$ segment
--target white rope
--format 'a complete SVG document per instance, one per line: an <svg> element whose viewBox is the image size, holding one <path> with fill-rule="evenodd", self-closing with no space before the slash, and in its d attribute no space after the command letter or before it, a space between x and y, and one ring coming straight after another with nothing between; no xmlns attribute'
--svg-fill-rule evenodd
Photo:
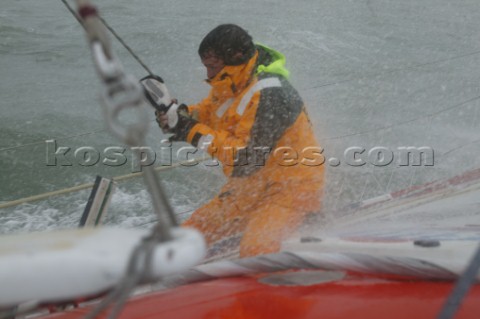
<svg viewBox="0 0 480 319"><path fill-rule="evenodd" d="M50 192L23 198L8 202L0 204L0 209L3 209L27 203L46 199L55 196L62 195L83 190L91 188L93 185L93 183L84 184L51 192ZM170 166L158 166L153 169L156 171L161 171L168 170L176 168L183 166L189 166L211 159L211 157L204 157L196 159L183 161L173 164ZM142 171L137 173L132 173L120 176L114 177L113 180L117 182L123 181L142 176Z"/></svg>
<svg viewBox="0 0 480 319"><path fill-rule="evenodd" d="M297 247L294 249L277 253L230 260L223 259L193 267L189 271L164 278L161 284L166 288L171 288L191 283L219 278L242 276L254 273L266 273L298 269L317 269L341 271L361 271L366 273L396 275L406 276L434 280L452 280L462 275L454 266L445 266L432 257L417 256L418 252L412 248L412 255L395 255L390 252L381 253L355 252L354 248L350 251L312 251L307 248L303 250ZM473 250L477 247L477 242L470 242L468 247ZM466 259L465 266L470 265ZM476 272L472 278L475 279Z"/></svg>

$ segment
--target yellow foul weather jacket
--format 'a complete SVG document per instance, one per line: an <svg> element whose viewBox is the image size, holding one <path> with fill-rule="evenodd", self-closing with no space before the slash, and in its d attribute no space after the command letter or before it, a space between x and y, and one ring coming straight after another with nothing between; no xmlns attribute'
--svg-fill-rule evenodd
<svg viewBox="0 0 480 319"><path fill-rule="evenodd" d="M207 98L195 105L188 106L189 113L199 121L188 133L187 142L205 150L220 162L228 179L220 194L209 203L195 212L183 225L195 227L202 231L210 245L234 235L242 234L240 245L240 255L245 256L278 251L281 241L301 224L306 214L319 211L323 186L324 168L322 150L316 141L302 99L288 81L288 71L284 68L285 60L283 54L261 45L257 45L257 52L247 63L235 66L226 66L212 79L208 81L212 88Z"/></svg>

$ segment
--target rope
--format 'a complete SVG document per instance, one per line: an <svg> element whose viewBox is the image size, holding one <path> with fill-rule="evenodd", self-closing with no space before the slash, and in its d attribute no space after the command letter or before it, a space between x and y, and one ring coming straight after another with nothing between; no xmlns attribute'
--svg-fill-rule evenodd
<svg viewBox="0 0 480 319"><path fill-rule="evenodd" d="M434 117L446 112L463 106L469 103L480 99L480 95L455 105L446 108L433 113L428 114L415 118L385 126L363 131L356 132L354 133L336 136L328 137L321 139L323 141L338 139L349 137L356 136L379 131L389 129L406 124L425 119ZM100 130L84 133L79 134L66 137L57 138L57 140L74 138L89 135L107 131L104 129ZM37 142L4 148L0 149L0 151L4 151L29 146L37 145L45 143L45 141ZM476 141L473 142L476 143Z"/></svg>
<svg viewBox="0 0 480 319"><path fill-rule="evenodd" d="M108 316L108 319L117 318L120 313L130 294L137 284L139 284L142 279L151 276L151 262L153 251L157 244L157 238L154 230L150 236L144 238L140 243L133 251L130 257L126 272L121 282L110 292L108 296L101 301L92 311L85 316L85 319L92 319L97 318L99 314L105 311L109 306L113 304L112 310Z"/></svg>
<svg viewBox="0 0 480 319"><path fill-rule="evenodd" d="M258 273L274 272L297 269L317 269L341 271L351 271L358 272L360 268L364 273L398 275L433 280L450 280L460 275L454 269L443 266L435 261L423 256L417 257L412 249L412 255L400 255L396 256L386 251L385 253L355 252L355 248L344 251L311 251L306 248L303 250L286 250L276 253L236 259L226 259L222 256L218 256L211 262L196 266L185 272L167 277L162 279L162 285L167 288L171 288L191 283L219 278L232 277ZM467 265L469 270L475 268L476 264ZM470 271L468 280L472 280ZM475 272L472 279L475 280ZM461 299L462 295L456 295ZM477 257L480 259L480 253Z"/></svg>
<svg viewBox="0 0 480 319"><path fill-rule="evenodd" d="M480 143L480 139L476 139L476 140L471 141L467 143L454 148L447 151L442 154L444 156L446 156L452 153L453 152L463 148L467 146L469 146L475 144Z"/></svg>
<svg viewBox="0 0 480 319"><path fill-rule="evenodd" d="M463 58L475 55L480 54L480 51L475 51L473 52L464 54L449 58L434 61L403 68L400 68L392 70L359 77L335 82L327 83L311 87L306 89L307 90L341 84L360 79L367 79L380 75L399 72L404 70L413 69L425 66L444 62ZM370 130L343 135L324 138L321 141L337 139L365 134L377 131L384 130L412 122L421 119L435 116L436 114L428 115L403 122L395 123L389 126L386 126ZM149 74L153 74L151 71L143 62L133 51L118 35L108 24L102 17L99 17L101 21L105 26L143 67ZM0 152L19 148L43 144L45 141L40 141L31 143L8 147L0 149ZM62 0L66 7L83 27L84 27L83 23L77 13L71 7L66 0ZM68 139L103 132L106 130L97 130L99 131L94 131L61 138L58 139ZM448 111L449 109L443 110ZM441 111L437 113L444 112Z"/></svg>
<svg viewBox="0 0 480 319"><path fill-rule="evenodd" d="M473 284L474 284L476 280L476 276L480 269L480 247L479 245L474 255L467 268L461 277L457 281L451 293L447 299L437 319L450 319L454 318L455 314L458 310L463 300Z"/></svg>
<svg viewBox="0 0 480 319"><path fill-rule="evenodd" d="M473 98L460 103L430 114L426 114L422 116L404 121L391 124L391 125L380 127L369 130L361 131L349 134L342 135L323 138L321 141L325 141L361 135L374 132L393 128L399 126L417 121L424 119L431 118L443 113L465 105L469 103L480 99L480 95ZM39 145L45 143L45 141L36 142L9 147L0 149L0 152L29 146ZM101 130L93 131L70 136L66 137L57 138L56 140L67 139L79 137L98 133L107 131L104 129ZM478 140L471 142L477 144Z"/></svg>
<svg viewBox="0 0 480 319"><path fill-rule="evenodd" d="M441 59L435 61L427 62L395 69L382 72L379 72L367 75L352 78L329 83L321 84L311 87L310 87L305 90L310 90L314 89L319 88L351 82L357 80L364 79L368 79L376 77L382 75L390 74L406 70L412 69L416 69L421 67L445 62L468 57L480 54L480 50L479 50L463 54L449 58Z"/></svg>
<svg viewBox="0 0 480 319"><path fill-rule="evenodd" d="M153 72L149 68L138 56L131 48L101 16L98 16L100 21L123 46L131 55L145 70L148 74L153 75ZM77 13L70 5L66 0L61 0L69 11L75 18L84 29L85 29L84 23ZM3 148L0 149L0 152L25 147L39 145L44 143L44 141L35 142ZM105 129L101 129L103 130L94 131L80 134L67 137L59 138L64 139L74 138L106 131Z"/></svg>
<svg viewBox="0 0 480 319"><path fill-rule="evenodd" d="M323 141L355 136L383 130L390 129L394 127L410 123L424 119L431 118L437 116L442 113L455 109L469 103L480 99L480 95L455 105L446 108L436 112L428 114L415 118L385 126L372 129L344 135L329 137L320 140Z"/></svg>
<svg viewBox="0 0 480 319"><path fill-rule="evenodd" d="M35 201L43 200L54 196L66 194L82 190L91 188L93 185L93 183L84 184L51 192L49 192L24 198L0 204L0 209L3 209ZM203 157L192 160L188 160L176 163L169 166L158 166L153 169L156 171L162 171L177 168L181 166L192 165L211 159L211 157ZM112 179L117 182L123 181L142 176L142 171L137 173L132 173L115 177Z"/></svg>
<svg viewBox="0 0 480 319"><path fill-rule="evenodd" d="M151 75L153 75L152 71L147 66L134 52L115 31L100 15L98 17L102 23L111 33L124 47L141 66ZM76 19L82 26L84 28L85 28L83 22L74 9L70 6L66 0L61 0Z"/></svg>
<svg viewBox="0 0 480 319"><path fill-rule="evenodd" d="M100 15L99 18L100 20L104 25L113 35L125 48L135 59L149 74L150 75L154 75L153 73L146 65L121 38L117 34Z"/></svg>
<svg viewBox="0 0 480 319"><path fill-rule="evenodd" d="M62 1L67 8L73 16L74 16L81 26L85 29L85 27L81 19L73 8L68 4L66 0L62 0Z"/></svg>
<svg viewBox="0 0 480 319"><path fill-rule="evenodd" d="M475 55L480 54L480 50L444 59L424 63L411 66L373 74L345 80L314 86L306 89L307 90L345 83L364 78L371 78L379 75L393 73L409 69L413 69L425 66L444 62L463 58ZM113 29L102 17L99 17L102 23L129 52L146 71L150 74L152 74L151 70L143 62ZM387 129L417 120L416 118L408 121L402 122L371 130L358 132L350 134L326 138L322 140L337 139L354 136ZM82 20L66 0L61 0L69 11L76 19L83 28L84 26ZM44 143L44 141L40 141L11 147L1 148L0 151L10 150L30 146L38 145ZM105 131L106 130L100 130L62 138L64 139L73 138Z"/></svg>

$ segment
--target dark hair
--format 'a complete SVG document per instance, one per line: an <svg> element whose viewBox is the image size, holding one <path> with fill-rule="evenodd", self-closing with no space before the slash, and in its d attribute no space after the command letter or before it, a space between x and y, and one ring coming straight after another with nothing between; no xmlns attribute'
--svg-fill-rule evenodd
<svg viewBox="0 0 480 319"><path fill-rule="evenodd" d="M216 27L205 36L200 45L198 51L199 55L203 58L209 54L213 54L222 59L225 65L239 65L248 61L254 54L256 49L251 37L245 30L238 26L233 24L223 24Z"/></svg>

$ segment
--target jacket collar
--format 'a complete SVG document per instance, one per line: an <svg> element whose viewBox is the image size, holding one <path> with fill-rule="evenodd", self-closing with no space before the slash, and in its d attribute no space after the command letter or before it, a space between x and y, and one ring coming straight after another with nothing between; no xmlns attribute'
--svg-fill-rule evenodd
<svg viewBox="0 0 480 319"><path fill-rule="evenodd" d="M244 89L251 81L254 75L258 53L257 51L247 63L235 66L225 66L214 78L206 81L212 86L212 91L213 97L219 100L224 100L236 96L241 93Z"/></svg>

